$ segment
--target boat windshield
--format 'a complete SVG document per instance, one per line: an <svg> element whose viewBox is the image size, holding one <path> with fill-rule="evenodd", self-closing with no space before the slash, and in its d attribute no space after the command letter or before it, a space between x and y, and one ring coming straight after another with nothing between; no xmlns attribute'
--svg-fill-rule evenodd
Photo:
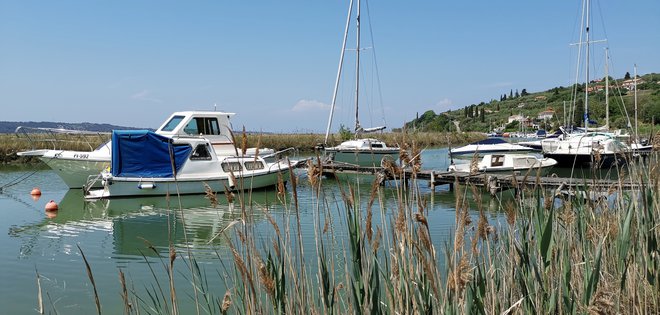
<svg viewBox="0 0 660 315"><path fill-rule="evenodd" d="M162 131L167 131L165 132L173 131L176 127L184 118L184 116L177 115L175 116L174 116L165 124L161 130Z"/></svg>

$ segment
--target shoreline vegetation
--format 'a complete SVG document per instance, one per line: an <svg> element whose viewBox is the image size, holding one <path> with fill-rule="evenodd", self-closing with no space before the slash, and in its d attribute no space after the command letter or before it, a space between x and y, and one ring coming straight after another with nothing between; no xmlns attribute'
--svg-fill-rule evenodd
<svg viewBox="0 0 660 315"><path fill-rule="evenodd" d="M151 248L160 258L161 264L145 264L153 276L152 283L134 283L119 270L120 283L115 292L96 292L92 266L86 264L88 279L94 288L94 298L88 300L101 314L103 296L118 293L122 296L125 314L151 313L164 314L276 314L368 314L622 314L660 314L660 173L656 158L647 165L631 164L624 171L631 176L620 176L618 185L603 191L587 190L615 198L582 199L556 193L535 185L501 193L495 210L487 207L488 199L477 187L455 185L455 224L452 236L438 247L432 240L429 199L420 190L415 178L407 179L393 166L391 171L398 176L393 193L374 181L369 190L359 190L351 183L322 177L318 160L309 163L306 174L281 179L277 189L278 201L286 210L277 214L265 213L269 223L266 230L256 230L252 215L260 205L250 202L250 191L224 195L206 192L210 204L233 203L242 219L229 223L218 236L227 240L231 259L220 259L210 270L202 269L189 248L169 244L169 250ZM303 246L300 211L314 212L314 246ZM407 166L420 167L417 146L400 155ZM312 195L312 209L302 209L297 197L302 188ZM621 189L623 181L634 181L642 186L638 192ZM208 284L217 281L226 284L226 292L210 290ZM186 274L186 280L176 282L172 276L176 271ZM40 311L57 311L54 305L40 303ZM337 182L337 190L327 190L329 182ZM493 213L499 213L504 219L493 222ZM40 287L35 295L44 296ZM85 248L79 248L83 260ZM187 211L176 207L170 211Z"/></svg>
<svg viewBox="0 0 660 315"><path fill-rule="evenodd" d="M97 135L84 136L78 135L58 135L57 139L43 134L30 134L30 140L23 135L19 137L14 134L0 134L0 164L30 164L40 162L36 157L18 157L16 152L38 149L54 149L90 151L102 144L110 138L109 134L105 138ZM415 132L409 133L392 132L388 133L369 134L370 137L385 141L388 144L397 144L402 147L405 142L410 146L414 143L420 148L454 146L469 143L485 138L484 133L474 132L466 132L462 133L452 132ZM280 150L292 147L296 148L299 153L313 153L315 147L323 142L324 134L248 134L238 132L234 134L236 146L270 148ZM337 134L332 136L329 142L332 145L340 143L341 136ZM58 142L54 147L54 140Z"/></svg>

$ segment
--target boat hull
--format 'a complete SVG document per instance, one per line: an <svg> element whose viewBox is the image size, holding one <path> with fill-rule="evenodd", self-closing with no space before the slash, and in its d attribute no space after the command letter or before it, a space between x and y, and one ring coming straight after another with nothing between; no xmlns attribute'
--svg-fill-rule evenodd
<svg viewBox="0 0 660 315"><path fill-rule="evenodd" d="M543 156L547 158L551 158L557 160L557 166L570 168L574 166L579 167L588 167L607 168L618 165L624 165L626 162L626 157L622 154L600 154L600 157L598 158L591 154L573 154L551 153L544 153Z"/></svg>
<svg viewBox="0 0 660 315"><path fill-rule="evenodd" d="M207 192L207 185L212 191L216 193L225 191L225 188L236 191L256 189L270 187L277 185L281 174L282 181L286 181L289 177L291 171L289 169L278 172L271 172L250 176L241 176L236 174L238 178L233 180L225 176L221 177L195 178L182 179L162 178L112 178L105 180L102 189L90 190L85 198L92 199L118 197L141 196L175 195L194 194L203 194Z"/></svg>
<svg viewBox="0 0 660 315"><path fill-rule="evenodd" d="M378 150L373 149L369 150L347 149L335 150L337 149L326 149L326 153L330 156L331 160L336 163L343 163L365 167L381 167L381 163L384 159L393 161L397 161L399 158L399 150L397 147L396 149Z"/></svg>
<svg viewBox="0 0 660 315"><path fill-rule="evenodd" d="M61 157L54 157L43 156L38 157L51 168L63 181L69 188L81 188L85 186L90 177L98 176L105 169L109 167L110 163L106 160L84 159L72 159ZM96 187L100 187L99 183Z"/></svg>

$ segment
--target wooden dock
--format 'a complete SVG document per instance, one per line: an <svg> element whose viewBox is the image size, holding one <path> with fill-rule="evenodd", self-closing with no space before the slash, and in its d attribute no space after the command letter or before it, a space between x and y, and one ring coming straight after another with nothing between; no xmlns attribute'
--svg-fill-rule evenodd
<svg viewBox="0 0 660 315"><path fill-rule="evenodd" d="M553 189L557 191L578 191L591 190L595 191L624 190L633 190L641 188L639 184L630 182L607 179L579 179L550 176L540 176L520 174L499 174L454 172L431 170L422 170L414 172L410 169L405 169L395 174L390 170L380 167L362 167L349 164L323 163L322 172L324 176L351 175L377 175L384 180L404 179L409 180L414 179L427 181L432 188L442 185L450 185L450 190L455 184L464 185L473 185L486 189L493 195L500 191L511 189L518 189L534 187L541 187L545 189Z"/></svg>

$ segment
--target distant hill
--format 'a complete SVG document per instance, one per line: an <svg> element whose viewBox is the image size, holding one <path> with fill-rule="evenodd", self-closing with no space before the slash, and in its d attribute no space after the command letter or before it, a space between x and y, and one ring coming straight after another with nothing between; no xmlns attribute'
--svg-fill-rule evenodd
<svg viewBox="0 0 660 315"><path fill-rule="evenodd" d="M568 87L558 86L545 91L531 93L524 89L507 89L495 99L477 104L467 105L460 109L437 113L432 110L428 110L405 124L406 130L433 131L456 131L456 124L464 131L490 132L496 128L505 131L518 131L522 122L528 131L535 127L548 130L555 130L564 123L564 117L568 116L569 123L578 126L583 126L585 84L578 84ZM654 125L660 121L660 74L651 73L638 77L637 81L638 119L640 132L648 132L654 130ZM634 127L634 97L632 81L627 73L626 77L616 80L610 77L609 100L609 120L611 128L626 128L629 120ZM605 92L604 79L592 81L589 86L589 119L595 121L596 125L603 125L605 120ZM573 102L573 95L577 96L575 104L577 109L571 113L568 109Z"/></svg>
<svg viewBox="0 0 660 315"><path fill-rule="evenodd" d="M72 130L76 130L98 132L110 132L114 129L143 129L141 128L118 126L109 124L91 123L86 122L78 123L49 122L18 122L0 121L0 133L14 133L19 126L34 128L58 128Z"/></svg>

